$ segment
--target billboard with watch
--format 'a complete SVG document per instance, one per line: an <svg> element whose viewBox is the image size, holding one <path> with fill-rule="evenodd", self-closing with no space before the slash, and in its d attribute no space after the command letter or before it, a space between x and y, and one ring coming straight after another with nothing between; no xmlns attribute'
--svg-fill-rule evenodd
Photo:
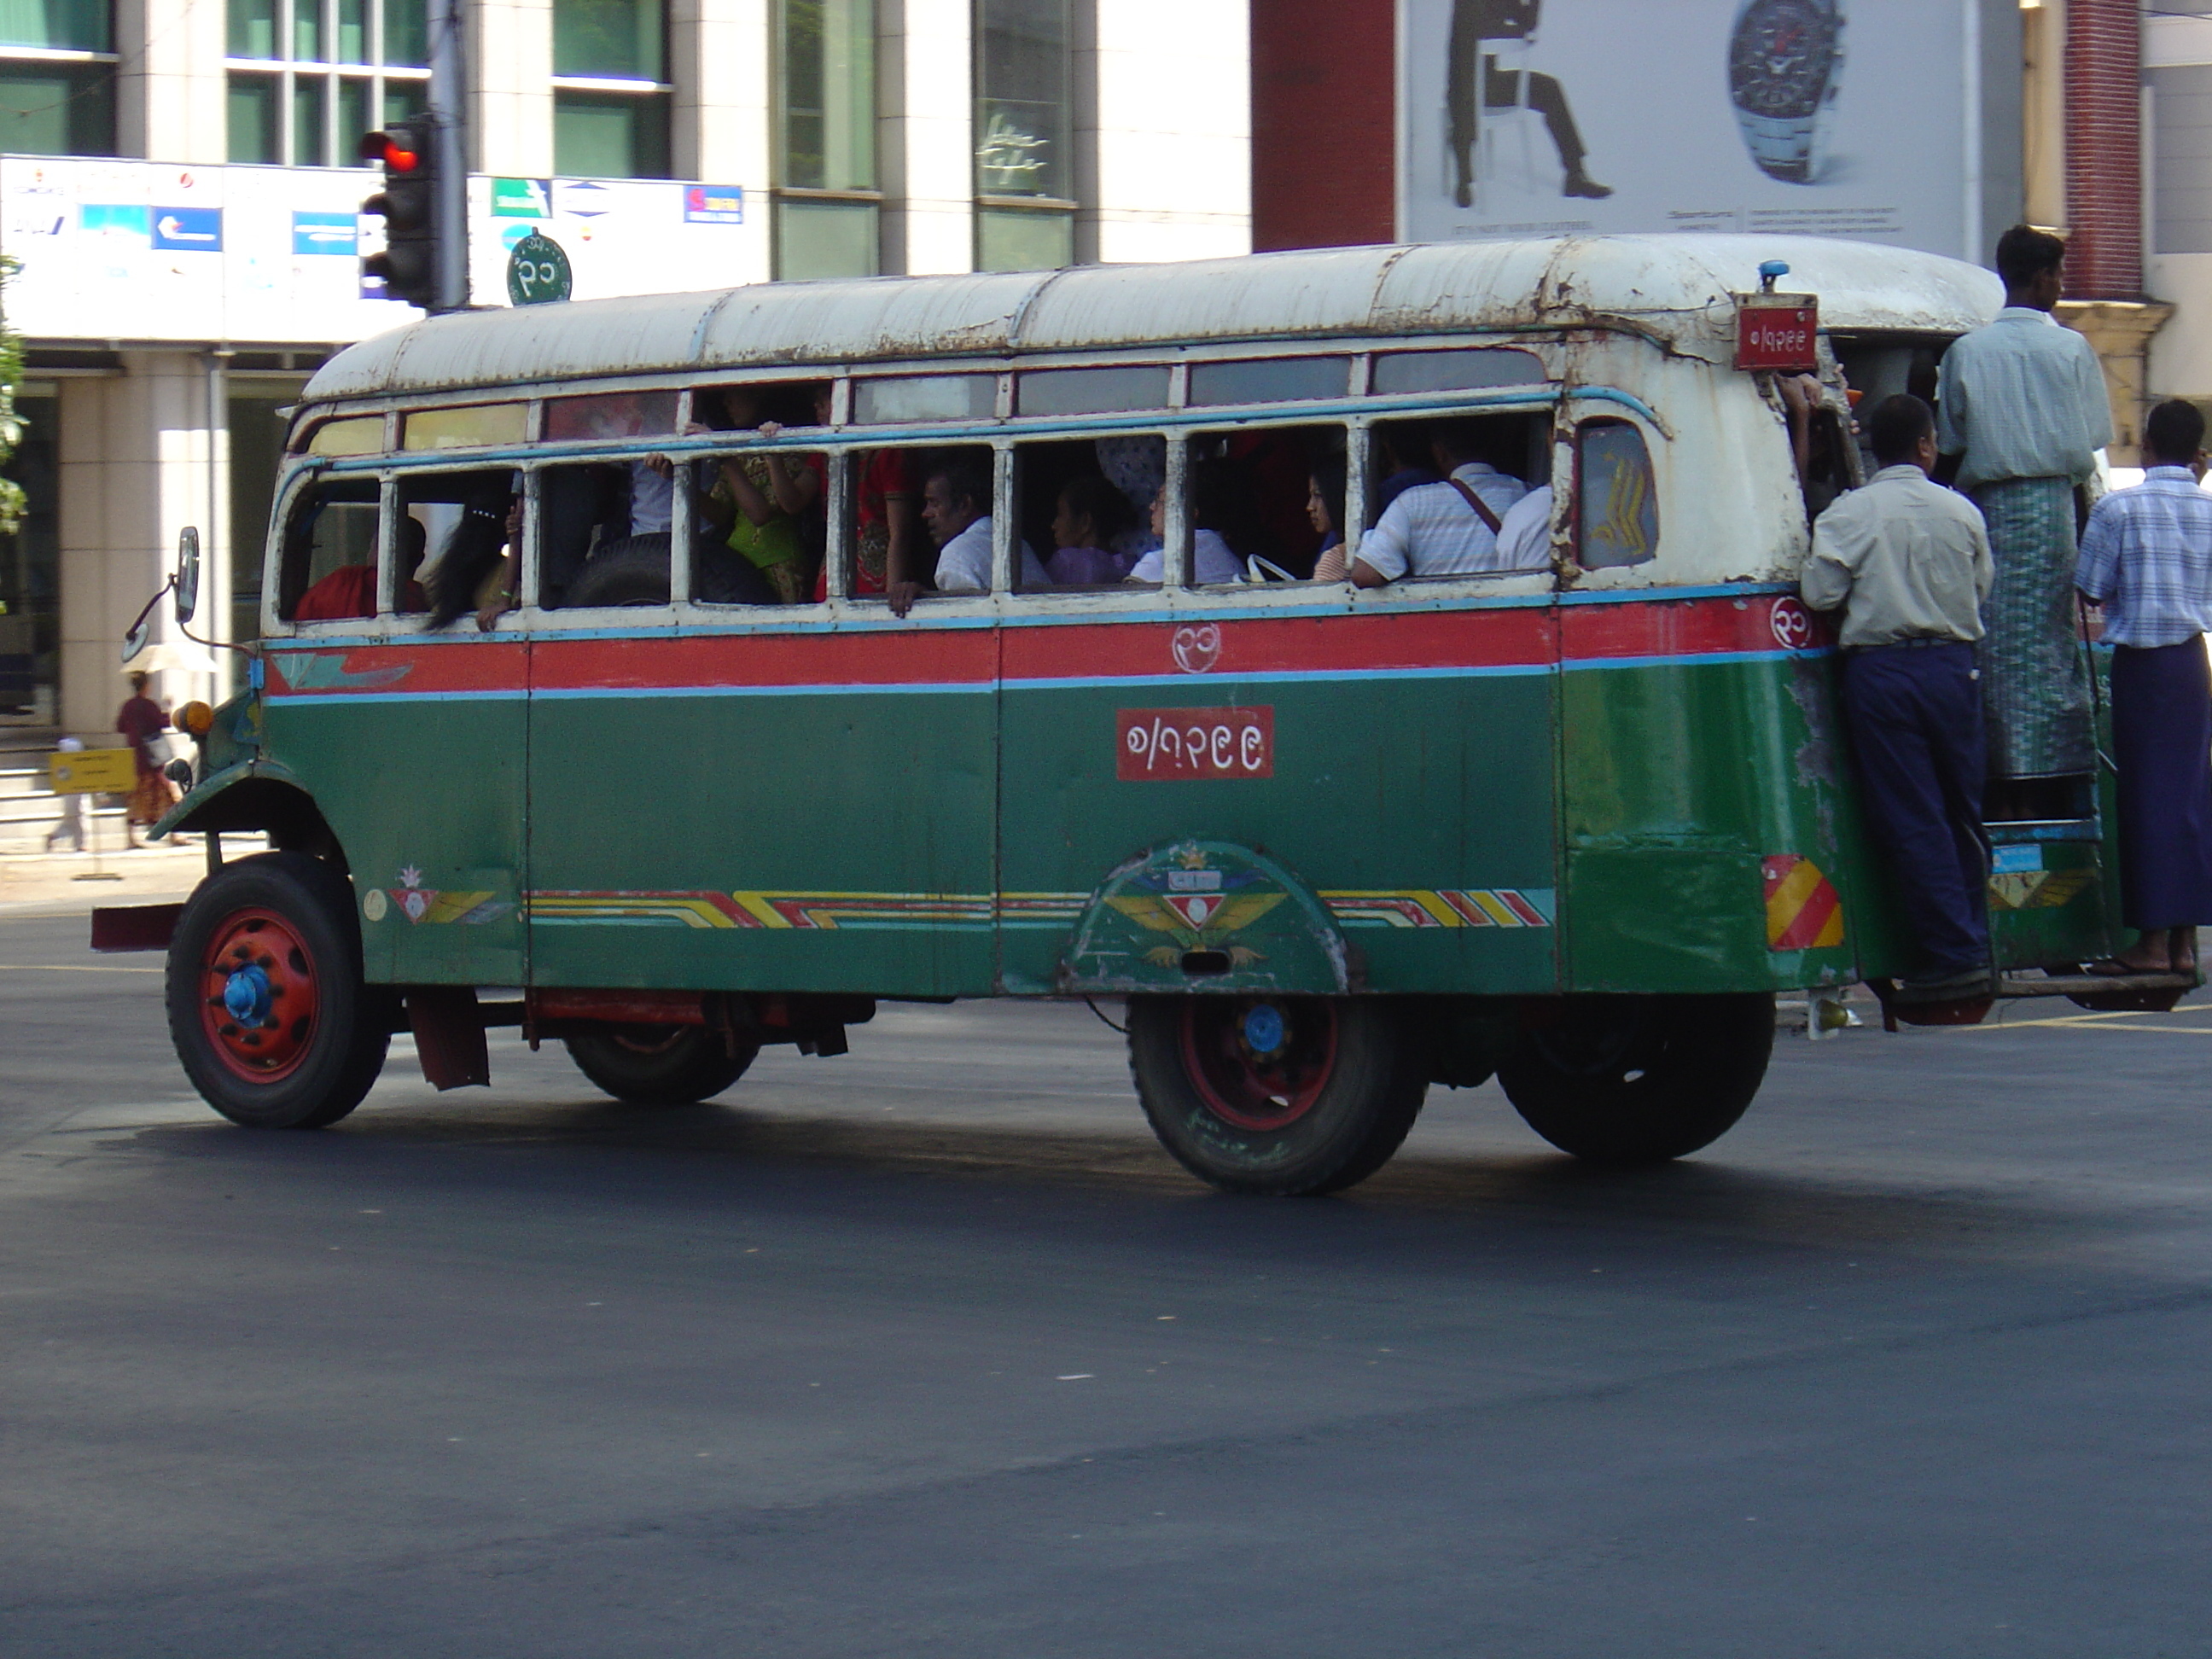
<svg viewBox="0 0 2212 1659"><path fill-rule="evenodd" d="M1399 0L1399 222L1405 240L1693 230L1835 234L1986 261L1995 233L2018 216L2021 191L2018 0Z"/></svg>

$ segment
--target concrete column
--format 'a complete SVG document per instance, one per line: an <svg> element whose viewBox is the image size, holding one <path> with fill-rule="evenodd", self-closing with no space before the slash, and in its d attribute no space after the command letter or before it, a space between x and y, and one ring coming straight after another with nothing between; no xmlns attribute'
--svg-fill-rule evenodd
<svg viewBox="0 0 2212 1659"><path fill-rule="evenodd" d="M2140 431L2150 407L2160 398L2149 391L2148 356L2151 337L2175 312L2174 305L2144 301L2062 301L2056 313L2060 319L2087 337L2096 349L2104 370L2116 437L2107 456L2116 465L2140 465Z"/></svg>
<svg viewBox="0 0 2212 1659"><path fill-rule="evenodd" d="M223 7L205 4L180 8L155 0L118 0L116 9L117 46L122 60L117 67L118 147L123 155L205 166L222 162L228 156L227 114L223 66L226 46L226 14Z"/></svg>
<svg viewBox="0 0 2212 1659"><path fill-rule="evenodd" d="M552 17L550 0L479 0L469 5L471 170L507 177L544 178L553 173Z"/></svg>
<svg viewBox="0 0 2212 1659"><path fill-rule="evenodd" d="M744 186L747 219L758 218L764 234L746 240L749 264L728 275L732 283L766 280L769 275L770 240L766 233L772 162L772 6L776 0L671 0L671 79L676 88L673 106L673 165L676 176Z"/></svg>
<svg viewBox="0 0 2212 1659"><path fill-rule="evenodd" d="M123 632L168 574L181 527L213 522L204 359L197 353L125 352L121 375L62 381L60 404L61 720L70 730L106 731L125 693L118 653ZM215 691L211 673L169 669L158 676L154 692L165 706ZM164 606L151 637L189 658L206 661L203 649L181 638ZM201 615L220 629L228 621L205 611Z"/></svg>
<svg viewBox="0 0 2212 1659"><path fill-rule="evenodd" d="M967 272L974 268L972 93L972 27L970 0L904 0L897 6L886 6L879 24L884 33L882 64L886 121L900 130L896 152L885 146L884 269L914 274Z"/></svg>
<svg viewBox="0 0 2212 1659"><path fill-rule="evenodd" d="M1097 259L1118 263L1231 256L1251 252L1253 154L1250 63L1253 22L1246 0L1077 0L1096 5L1095 44L1096 131L1077 137L1078 155L1096 145L1096 198L1084 200L1082 217L1095 222Z"/></svg>

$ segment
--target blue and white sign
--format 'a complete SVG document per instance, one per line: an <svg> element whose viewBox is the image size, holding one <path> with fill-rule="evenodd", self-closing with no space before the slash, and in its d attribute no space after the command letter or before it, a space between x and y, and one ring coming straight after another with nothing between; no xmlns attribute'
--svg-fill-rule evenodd
<svg viewBox="0 0 2212 1659"><path fill-rule="evenodd" d="M152 210L153 222L152 247L158 250L220 252L222 249L222 210L216 208L175 208L156 207Z"/></svg>
<svg viewBox="0 0 2212 1659"><path fill-rule="evenodd" d="M358 217L354 213L296 211L291 214L293 252L295 255L333 255L350 257L356 253L358 246Z"/></svg>
<svg viewBox="0 0 2212 1659"><path fill-rule="evenodd" d="M736 225L744 223L744 191L742 186L719 186L708 185L686 185L684 192L684 219L686 223L720 224Z"/></svg>

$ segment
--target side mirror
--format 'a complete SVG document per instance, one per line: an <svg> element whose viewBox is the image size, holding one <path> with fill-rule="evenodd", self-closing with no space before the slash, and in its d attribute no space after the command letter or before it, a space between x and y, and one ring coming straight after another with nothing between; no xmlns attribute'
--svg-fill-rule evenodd
<svg viewBox="0 0 2212 1659"><path fill-rule="evenodd" d="M144 649L147 644L151 625L151 605L126 632L122 647L121 659L126 665Z"/></svg>
<svg viewBox="0 0 2212 1659"><path fill-rule="evenodd" d="M196 526L183 527L179 534L177 565L173 580L175 615L179 623L190 623L197 611L201 571L201 554L199 533Z"/></svg>

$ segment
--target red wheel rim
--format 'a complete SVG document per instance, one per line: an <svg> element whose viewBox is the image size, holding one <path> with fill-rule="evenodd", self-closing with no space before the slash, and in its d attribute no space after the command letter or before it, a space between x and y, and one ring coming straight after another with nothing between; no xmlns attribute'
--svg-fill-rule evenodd
<svg viewBox="0 0 2212 1659"><path fill-rule="evenodd" d="M1337 1044L1337 1012L1327 1000L1194 996L1185 1000L1182 1014L1182 1053L1186 1073L1209 1111L1235 1127L1257 1133L1279 1130L1295 1123L1310 1111L1333 1073Z"/></svg>
<svg viewBox="0 0 2212 1659"><path fill-rule="evenodd" d="M203 1027L210 1048L233 1073L254 1083L271 1083L288 1076L303 1062L313 1044L319 1019L319 988L312 957L295 926L283 916L268 909L252 908L234 912L216 926L204 954L198 994Z"/></svg>

